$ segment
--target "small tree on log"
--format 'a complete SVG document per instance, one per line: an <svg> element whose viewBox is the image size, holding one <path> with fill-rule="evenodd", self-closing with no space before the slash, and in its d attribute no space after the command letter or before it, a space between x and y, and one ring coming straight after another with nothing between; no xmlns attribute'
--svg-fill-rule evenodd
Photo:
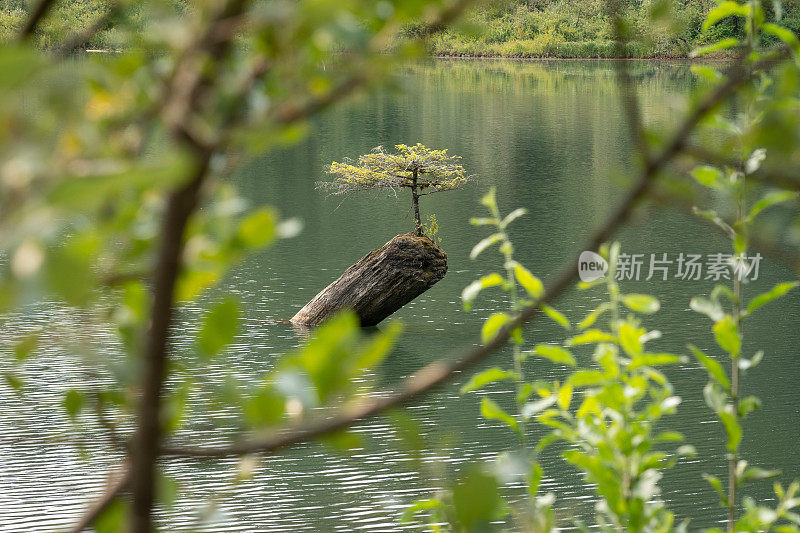
<svg viewBox="0 0 800 533"><path fill-rule="evenodd" d="M369 153L360 156L356 162L346 160L342 163L332 162L326 172L341 176L330 182L318 182L317 188L328 190L335 195L358 191L384 188L395 189L404 187L411 189L415 226L415 234L421 236L423 232L419 208L419 196L450 190L463 186L469 179L460 163L460 156L447 155L447 150L432 150L419 143L413 146L401 144L395 146L397 152L393 153L386 152L380 145Z"/></svg>

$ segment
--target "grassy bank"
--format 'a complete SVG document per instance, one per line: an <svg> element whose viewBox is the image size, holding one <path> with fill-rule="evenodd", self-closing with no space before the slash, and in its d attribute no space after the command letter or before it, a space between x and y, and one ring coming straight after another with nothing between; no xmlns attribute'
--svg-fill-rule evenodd
<svg viewBox="0 0 800 533"><path fill-rule="evenodd" d="M102 28L85 44L86 48L107 49L123 48L141 33L148 30L149 22L153 20L153 13L144 13L144 6L133 4L113 13L109 12L112 3L105 0L65 0L60 2L56 2L38 28L33 38L41 48L48 49L57 47L99 21L103 22ZM0 43L12 41L23 27L30 13L30 7L40 0L0 0ZM181 12L186 7L183 0L172 0L161 5L161 9Z"/></svg>
<svg viewBox="0 0 800 533"><path fill-rule="evenodd" d="M460 26L436 36L431 40L431 53L440 56L532 58L613 58L619 55L613 40L614 32L603 0L547 1L510 1L501 8L490 8L471 12ZM696 48L729 37L741 37L745 34L742 22L734 18L724 20L705 31L701 29L705 14L717 4L712 0L665 1L638 2L634 0L627 4L626 12L635 40L627 48L627 58L685 58ZM781 7L781 24L797 33L800 29L800 5L788 2ZM776 19L774 4L765 5L768 19Z"/></svg>

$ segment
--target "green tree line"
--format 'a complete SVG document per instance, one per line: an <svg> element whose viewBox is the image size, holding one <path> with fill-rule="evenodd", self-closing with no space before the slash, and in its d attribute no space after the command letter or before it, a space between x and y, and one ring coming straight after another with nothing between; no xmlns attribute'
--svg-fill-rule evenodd
<svg viewBox="0 0 800 533"><path fill-rule="evenodd" d="M605 2L592 0L580 0L573 2L565 0L518 0L511 2L501 2L497 7L474 9L469 12L462 24L443 33L432 40L430 47L432 54L442 56L508 57L519 58L611 58L623 55L615 46L612 20ZM628 44L625 56L636 58L687 58L694 48L727 38L744 36L745 29L740 19L732 18L720 21L707 29L702 28L706 16L717 4L712 0L636 0L622 3L622 8L637 38ZM768 20L780 22L782 26L797 34L800 29L800 5L793 1L780 4L764 4L764 13ZM766 37L765 44L775 44L774 38ZM414 28L410 27L406 30L413 34Z"/></svg>

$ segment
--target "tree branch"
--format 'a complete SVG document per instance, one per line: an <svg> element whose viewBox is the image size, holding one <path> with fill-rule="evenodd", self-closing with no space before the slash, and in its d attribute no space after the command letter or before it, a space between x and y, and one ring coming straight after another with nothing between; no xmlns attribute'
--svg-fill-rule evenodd
<svg viewBox="0 0 800 533"><path fill-rule="evenodd" d="M19 40L21 41L27 39L32 35L43 18L45 17L52 7L54 0L41 0L39 2L25 24L19 35Z"/></svg>
<svg viewBox="0 0 800 533"><path fill-rule="evenodd" d="M130 480L130 470L125 466L118 475L111 477L106 489L102 495L94 501L90 507L81 518L69 531L69 533L79 533L84 530L89 528L100 515L115 499L127 486Z"/></svg>
<svg viewBox="0 0 800 533"><path fill-rule="evenodd" d="M100 31L101 31L118 12L119 8L119 1L112 1L106 12L95 20L90 26L67 39L59 46L55 49L55 55L59 57L65 57L83 47Z"/></svg>

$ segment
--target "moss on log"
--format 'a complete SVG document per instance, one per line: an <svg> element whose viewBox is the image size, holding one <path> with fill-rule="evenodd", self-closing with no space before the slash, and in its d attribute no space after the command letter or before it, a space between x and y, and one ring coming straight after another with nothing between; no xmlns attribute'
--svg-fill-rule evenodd
<svg viewBox="0 0 800 533"><path fill-rule="evenodd" d="M429 237L404 234L395 237L378 250L373 250L350 267L336 280L321 291L292 318L290 322L309 325L318 325L337 312L344 309L353 310L359 318L362 326L374 326L424 292L445 276L447 269L447 255Z"/></svg>

